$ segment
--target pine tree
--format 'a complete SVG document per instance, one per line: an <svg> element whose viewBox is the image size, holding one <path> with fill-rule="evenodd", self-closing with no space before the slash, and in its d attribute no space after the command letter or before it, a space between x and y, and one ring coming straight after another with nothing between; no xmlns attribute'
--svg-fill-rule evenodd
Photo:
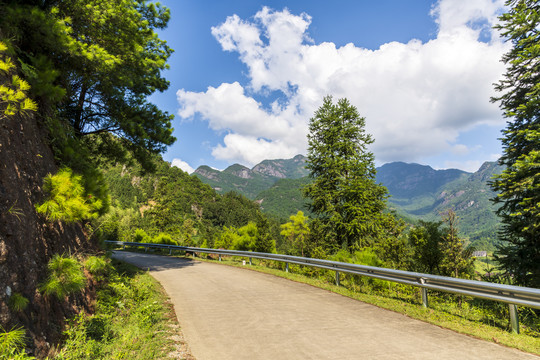
<svg viewBox="0 0 540 360"><path fill-rule="evenodd" d="M321 106L310 120L308 139L309 144L306 169L310 170L311 183L304 188L304 195L311 199L310 208L319 220L318 227L334 248L345 248L350 249L363 247L369 244L371 239L377 237L380 232L387 189L375 182L374 156L367 148L373 141L372 137L365 132L365 119L360 116L356 108L349 103L347 99L340 99L336 105L332 103L332 97L326 96Z"/></svg>
<svg viewBox="0 0 540 360"><path fill-rule="evenodd" d="M449 275L455 277L462 277L469 274L473 271L473 263L472 252L464 246L463 240L458 235L458 220L454 210L449 210L445 215L443 219L448 227L446 233L441 240L440 247L442 256L441 269L443 275Z"/></svg>
<svg viewBox="0 0 540 360"><path fill-rule="evenodd" d="M106 143L111 134L120 139L116 144L130 150L136 159L146 164L150 153L161 152L174 141L171 124L172 117L147 100L156 91L165 91L170 84L160 73L169 67L166 62L172 51L156 34L156 30L165 28L170 16L169 10L158 3L134 0L110 1L80 0L48 2L22 1L0 6L0 32L7 38L13 39L18 62L35 95L40 98L40 104L47 104L64 123L68 124L77 138L81 141L83 137L93 135L92 143L99 139ZM99 155L117 156L113 149L105 147L95 150Z"/></svg>
<svg viewBox="0 0 540 360"><path fill-rule="evenodd" d="M502 33L514 46L502 59L508 66L504 78L494 88L502 94L491 101L500 101L500 106L508 120L506 128L503 132L502 141L504 152L498 163L507 167L502 174L494 178L492 188L499 193L494 201L501 204L497 214L502 218L502 229L499 235L501 243L496 252L496 257L504 270L513 277L518 284L540 288L540 3L535 0L510 0L506 2L511 9L500 17L501 23L498 27Z"/></svg>

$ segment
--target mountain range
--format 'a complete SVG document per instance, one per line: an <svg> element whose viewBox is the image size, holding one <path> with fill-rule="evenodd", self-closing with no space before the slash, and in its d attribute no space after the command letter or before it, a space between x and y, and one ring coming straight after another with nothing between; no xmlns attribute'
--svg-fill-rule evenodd
<svg viewBox="0 0 540 360"><path fill-rule="evenodd" d="M467 238L478 248L492 248L500 219L495 215L496 206L489 200L495 196L488 183L492 176L502 172L502 167L494 162L485 162L476 172L471 173L456 169L436 170L427 165L399 162L392 162L377 168L376 181L387 187L389 195L388 202L389 208L410 223L414 223L419 220L432 221L440 221L443 213L451 208L458 214L460 234ZM259 203L263 211L285 220L300 209L309 214L306 206L306 202L301 193L301 187L309 182L309 171L305 168L306 158L300 154L291 159L265 160L251 169L238 164L233 165L222 171L216 170L206 166L199 167L194 174L217 191L223 193L236 191Z"/></svg>

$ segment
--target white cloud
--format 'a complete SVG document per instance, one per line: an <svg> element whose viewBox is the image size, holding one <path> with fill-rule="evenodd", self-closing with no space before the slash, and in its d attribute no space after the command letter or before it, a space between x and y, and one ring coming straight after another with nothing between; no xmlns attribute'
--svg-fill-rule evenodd
<svg viewBox="0 0 540 360"><path fill-rule="evenodd" d="M174 160L173 158L171 165L174 166L175 166L188 173L188 174L192 174L195 170L186 162L180 159L176 158Z"/></svg>
<svg viewBox="0 0 540 360"><path fill-rule="evenodd" d="M477 160L468 160L466 161L446 161L445 164L444 168L447 169L458 169L466 171L472 173L477 171L481 166L484 162L485 161Z"/></svg>
<svg viewBox="0 0 540 360"><path fill-rule="evenodd" d="M293 15L288 10L274 11L265 7L255 15L252 21L243 20L235 15L228 17L224 23L211 30L225 51L238 52L241 61L248 67L249 84L243 86L238 82L221 84L218 88L209 87L206 92L194 92L179 90L177 94L180 105L179 115L183 118L191 118L199 114L213 130L225 132L224 142L213 149L213 155L220 159L252 165L266 158L292 156L298 153L305 153L309 119L327 94L333 95L335 100L346 96L366 119L366 129L376 140L372 148L379 162L400 160L413 161L425 156L453 150L463 153L466 149L454 144L459 134L480 124L504 125L498 106L488 102L493 93L493 85L501 76L505 67L499 60L507 48L491 27L503 2L499 0L441 0L431 12L440 28L436 38L425 43L415 39L405 43L393 42L381 45L379 49L371 50L358 47L351 43L339 48L332 43L314 44L307 34L311 19L307 14ZM278 91L286 100L265 106L254 99L254 96L264 97Z"/></svg>
<svg viewBox="0 0 540 360"><path fill-rule="evenodd" d="M452 153L456 155L461 155L461 156L469 154L470 150L466 145L462 144L455 144L452 148Z"/></svg>

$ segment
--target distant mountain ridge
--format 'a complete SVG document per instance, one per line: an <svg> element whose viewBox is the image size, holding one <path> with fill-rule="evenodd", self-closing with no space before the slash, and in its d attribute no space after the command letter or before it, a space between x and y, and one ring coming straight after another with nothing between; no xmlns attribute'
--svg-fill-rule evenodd
<svg viewBox="0 0 540 360"><path fill-rule="evenodd" d="M217 170L206 166L202 166L196 169L194 174L217 191L221 193L225 193L231 191L236 191L244 195L253 200L260 192L268 189L280 179L298 179L306 176L310 173L305 168L306 158L300 154L291 159L265 160L255 166L251 169L239 164L232 165L222 171Z"/></svg>
<svg viewBox="0 0 540 360"><path fill-rule="evenodd" d="M471 174L457 169L435 170L429 166L412 163L410 164L402 162L394 162L385 164L378 168L376 177L377 181L383 184L389 191L392 196L400 198L403 197L409 198L421 195L427 192L435 192L443 185L459 178L468 176Z"/></svg>
<svg viewBox="0 0 540 360"><path fill-rule="evenodd" d="M499 224L499 220L495 213L496 208L490 199L495 197L488 183L494 174L500 174L503 168L494 162L485 162L478 171L471 173L456 169L436 170L426 165L396 162L385 164L377 169L376 181L387 187L390 195L388 206L401 216L412 221L420 219L431 221L441 220L441 214L450 209L455 210L459 218L459 226L462 236L468 237L472 242L483 248L492 246ZM307 212L306 201L302 196L300 188L309 182L308 172L305 168L306 158L299 154L292 159L266 160L250 169L237 163L220 172L203 165L194 172L202 181L207 183L219 192L237 191L258 202L264 211L284 219L300 210Z"/></svg>

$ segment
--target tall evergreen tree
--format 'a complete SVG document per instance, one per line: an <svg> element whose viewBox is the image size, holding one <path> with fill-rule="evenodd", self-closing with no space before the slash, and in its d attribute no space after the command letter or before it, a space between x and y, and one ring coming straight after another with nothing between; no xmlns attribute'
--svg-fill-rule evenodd
<svg viewBox="0 0 540 360"><path fill-rule="evenodd" d="M442 255L441 268L443 274L447 276L459 277L463 277L466 275L471 275L473 271L473 266L474 260L472 256L471 248L465 248L462 240L458 235L458 230L457 226L458 220L454 210L450 210L444 215L443 220L448 226L446 233L442 238L440 246Z"/></svg>
<svg viewBox="0 0 540 360"><path fill-rule="evenodd" d="M310 208L319 219L323 235L330 240L331 247L352 249L366 246L380 231L387 192L386 188L375 182L374 154L366 148L373 142L372 136L365 132L365 119L360 116L356 108L346 99L341 99L334 105L331 96L324 97L323 105L315 112L314 117L310 119L308 139L309 144L306 169L310 170L311 183L304 188L304 195L311 199Z"/></svg>
<svg viewBox="0 0 540 360"><path fill-rule="evenodd" d="M502 32L502 36L507 38L514 46L502 59L507 65L507 70L503 79L494 88L502 94L491 101L500 101L500 106L508 120L506 128L503 132L502 141L504 152L498 163L507 167L502 174L494 179L492 186L498 194L494 201L501 204L498 212L503 224L500 234L501 245L497 249L496 256L503 269L513 276L518 284L536 287L540 287L540 3L535 0L508 0L509 11L500 17L501 23L498 27Z"/></svg>

